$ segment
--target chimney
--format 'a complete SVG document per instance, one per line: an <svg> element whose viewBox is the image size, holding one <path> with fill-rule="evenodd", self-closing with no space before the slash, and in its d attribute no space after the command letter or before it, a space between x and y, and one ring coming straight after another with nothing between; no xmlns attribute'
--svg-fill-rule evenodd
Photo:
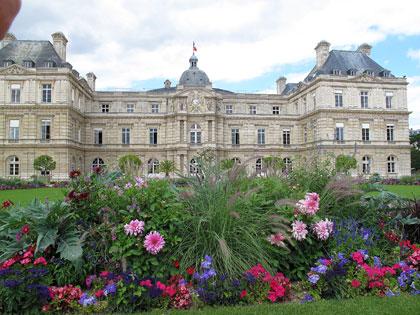
<svg viewBox="0 0 420 315"><path fill-rule="evenodd" d="M66 46L68 41L64 34L61 32L56 32L51 35L53 40L53 45L56 51L60 57L63 61L66 61Z"/></svg>
<svg viewBox="0 0 420 315"><path fill-rule="evenodd" d="M95 91L95 87L96 77L94 73L92 72L90 72L86 74L88 84L92 91Z"/></svg>
<svg viewBox="0 0 420 315"><path fill-rule="evenodd" d="M330 43L327 43L329 42L322 40L324 41L320 41L315 48L316 54L316 67L319 69L324 64L328 57L329 53Z"/></svg>
<svg viewBox="0 0 420 315"><path fill-rule="evenodd" d="M171 86L171 81L167 79L166 81L165 79L164 85L165 89L169 89Z"/></svg>
<svg viewBox="0 0 420 315"><path fill-rule="evenodd" d="M357 51L361 52L367 55L368 56L370 56L371 52L372 46L366 43L361 44L358 48Z"/></svg>
<svg viewBox="0 0 420 315"><path fill-rule="evenodd" d="M288 80L284 77L281 77L276 80L277 88L277 94L283 94L281 93L285 90L286 84L286 80Z"/></svg>
<svg viewBox="0 0 420 315"><path fill-rule="evenodd" d="M10 43L11 42L17 40L17 39L14 34L10 33L6 33L6 35L4 37L2 41L0 41L0 49L4 47Z"/></svg>

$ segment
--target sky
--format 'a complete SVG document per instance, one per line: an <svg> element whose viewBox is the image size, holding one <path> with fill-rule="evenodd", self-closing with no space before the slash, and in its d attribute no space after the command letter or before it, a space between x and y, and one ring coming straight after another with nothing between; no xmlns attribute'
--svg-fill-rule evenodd
<svg viewBox="0 0 420 315"><path fill-rule="evenodd" d="M314 48L319 41L326 40L331 43L331 49L356 49L363 42L373 45L372 58L397 76L406 76L408 81L408 107L410 111L410 128L420 129L420 0L333 0L222 0L163 0L24 0L19 14L10 30L19 39L51 39L50 35L57 31L63 32L69 40L67 48L67 59L81 75L93 71L97 77L97 90L144 90L163 87L163 82L169 78L175 86L183 71L188 68L188 60L192 53L192 41L196 43L199 68L205 71L215 87L241 92L275 93L275 82L278 77L285 76L288 82L300 82L315 64L315 53Z"/></svg>

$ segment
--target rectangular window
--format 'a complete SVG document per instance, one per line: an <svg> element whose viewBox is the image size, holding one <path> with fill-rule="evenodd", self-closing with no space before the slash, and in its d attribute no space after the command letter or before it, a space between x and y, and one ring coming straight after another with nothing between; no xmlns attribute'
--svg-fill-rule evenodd
<svg viewBox="0 0 420 315"><path fill-rule="evenodd" d="M394 141L394 125L387 125L387 141L391 142Z"/></svg>
<svg viewBox="0 0 420 315"><path fill-rule="evenodd" d="M343 142L344 140L344 124L340 123L337 123L336 125L335 140L338 142Z"/></svg>
<svg viewBox="0 0 420 315"><path fill-rule="evenodd" d="M283 145L290 145L290 129L283 129Z"/></svg>
<svg viewBox="0 0 420 315"><path fill-rule="evenodd" d="M152 104L151 107L151 112L154 113L159 113L159 104Z"/></svg>
<svg viewBox="0 0 420 315"><path fill-rule="evenodd" d="M32 68L33 66L33 62L31 61L27 61L29 60L23 62L23 66L27 68Z"/></svg>
<svg viewBox="0 0 420 315"><path fill-rule="evenodd" d="M391 109L392 107L392 103L393 93L391 92L386 92L385 99L386 107L387 109Z"/></svg>
<svg viewBox="0 0 420 315"><path fill-rule="evenodd" d="M304 143L307 143L307 127L304 127Z"/></svg>
<svg viewBox="0 0 420 315"><path fill-rule="evenodd" d="M256 113L256 106L255 105L251 105L250 107L249 105L249 112L251 115L255 115Z"/></svg>
<svg viewBox="0 0 420 315"><path fill-rule="evenodd" d="M128 145L129 143L130 145L130 128L122 128L122 144Z"/></svg>
<svg viewBox="0 0 420 315"><path fill-rule="evenodd" d="M369 141L370 141L369 126L369 124L362 124L362 141L366 142Z"/></svg>
<svg viewBox="0 0 420 315"><path fill-rule="evenodd" d="M103 133L102 129L94 129L94 144L97 145L102 145L103 143Z"/></svg>
<svg viewBox="0 0 420 315"><path fill-rule="evenodd" d="M335 90L334 94L335 96L335 107L343 107L343 98L342 91L340 90Z"/></svg>
<svg viewBox="0 0 420 315"><path fill-rule="evenodd" d="M134 111L134 104L129 103L129 104L126 105L127 113L133 113Z"/></svg>
<svg viewBox="0 0 420 315"><path fill-rule="evenodd" d="M52 99L52 85L50 84L43 84L42 87L42 102L45 103L51 103Z"/></svg>
<svg viewBox="0 0 420 315"><path fill-rule="evenodd" d="M366 91L362 91L360 92L361 108L368 108L368 92Z"/></svg>
<svg viewBox="0 0 420 315"><path fill-rule="evenodd" d="M265 130L264 128L260 128L259 130L258 128L258 134L257 141L259 145L264 145L265 143Z"/></svg>
<svg viewBox="0 0 420 315"><path fill-rule="evenodd" d="M152 145L157 145L158 143L158 132L157 128L150 128L149 131L149 143Z"/></svg>
<svg viewBox="0 0 420 315"><path fill-rule="evenodd" d="M10 120L9 125L9 139L13 141L18 141L19 139L19 133L20 129L19 124L20 126L20 121L18 120Z"/></svg>
<svg viewBox="0 0 420 315"><path fill-rule="evenodd" d="M272 110L273 115L279 115L280 113L280 107L278 106L274 106L273 105Z"/></svg>
<svg viewBox="0 0 420 315"><path fill-rule="evenodd" d="M12 84L11 87L11 103L20 103L20 97L21 93L20 86L19 84Z"/></svg>
<svg viewBox="0 0 420 315"><path fill-rule="evenodd" d="M231 131L232 141L232 145L239 145L240 143L240 138L239 129L237 128L232 128Z"/></svg>
<svg viewBox="0 0 420 315"><path fill-rule="evenodd" d="M41 123L41 141L49 141L51 138L51 120L42 120Z"/></svg>
<svg viewBox="0 0 420 315"><path fill-rule="evenodd" d="M104 113L109 113L110 107L110 105L108 104L101 104L101 112Z"/></svg>
<svg viewBox="0 0 420 315"><path fill-rule="evenodd" d="M231 105L227 105L226 104L225 109L226 114L233 114L233 106Z"/></svg>

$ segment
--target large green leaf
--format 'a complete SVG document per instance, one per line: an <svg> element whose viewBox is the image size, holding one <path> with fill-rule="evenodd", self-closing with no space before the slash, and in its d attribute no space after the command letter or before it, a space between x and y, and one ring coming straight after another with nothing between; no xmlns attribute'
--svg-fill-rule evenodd
<svg viewBox="0 0 420 315"><path fill-rule="evenodd" d="M37 251L43 252L48 246L53 245L55 244L57 237L58 233L58 229L56 228L45 228L43 229L38 231L37 245Z"/></svg>
<svg viewBox="0 0 420 315"><path fill-rule="evenodd" d="M61 257L62 258L71 261L75 261L82 257L83 252L81 242L78 236L72 236L70 237L64 238L60 240L58 245L57 252L59 252Z"/></svg>

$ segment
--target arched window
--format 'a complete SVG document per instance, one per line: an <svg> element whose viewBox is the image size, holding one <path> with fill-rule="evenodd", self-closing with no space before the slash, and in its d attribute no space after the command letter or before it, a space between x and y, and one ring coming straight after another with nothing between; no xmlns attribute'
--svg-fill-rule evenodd
<svg viewBox="0 0 420 315"><path fill-rule="evenodd" d="M10 175L14 176L19 175L19 158L16 156L12 156L8 159L9 171L9 175Z"/></svg>
<svg viewBox="0 0 420 315"><path fill-rule="evenodd" d="M256 169L256 173L259 174L262 172L262 159L260 158L259 157L256 161L255 167Z"/></svg>
<svg viewBox="0 0 420 315"><path fill-rule="evenodd" d="M197 161L195 159L191 159L190 163L189 168L190 175L194 175L198 173L199 167Z"/></svg>
<svg viewBox="0 0 420 315"><path fill-rule="evenodd" d="M365 174L370 174L371 170L371 160L369 156L363 156L362 161L362 173Z"/></svg>
<svg viewBox="0 0 420 315"><path fill-rule="evenodd" d="M292 169L292 162L290 158L288 157L284 157L286 158L283 158L284 167L283 171L291 171Z"/></svg>
<svg viewBox="0 0 420 315"><path fill-rule="evenodd" d="M76 160L74 156L73 156L71 160L70 171L71 169L71 171L76 169Z"/></svg>
<svg viewBox="0 0 420 315"><path fill-rule="evenodd" d="M101 158L97 157L99 158L96 158L94 159L92 164L92 168L96 167L100 167L106 164L104 162Z"/></svg>
<svg viewBox="0 0 420 315"><path fill-rule="evenodd" d="M158 174L159 172L159 161L156 159L150 159L148 162L148 174Z"/></svg>
<svg viewBox="0 0 420 315"><path fill-rule="evenodd" d="M201 144L201 129L199 125L198 124L194 124L191 126L190 133L190 143L193 144Z"/></svg>
<svg viewBox="0 0 420 315"><path fill-rule="evenodd" d="M387 169L388 173L395 173L395 157L393 156L388 156L387 161Z"/></svg>
<svg viewBox="0 0 420 315"><path fill-rule="evenodd" d="M241 164L241 160L239 158L235 157L233 158L232 159L233 163L234 161L234 165L240 165Z"/></svg>

